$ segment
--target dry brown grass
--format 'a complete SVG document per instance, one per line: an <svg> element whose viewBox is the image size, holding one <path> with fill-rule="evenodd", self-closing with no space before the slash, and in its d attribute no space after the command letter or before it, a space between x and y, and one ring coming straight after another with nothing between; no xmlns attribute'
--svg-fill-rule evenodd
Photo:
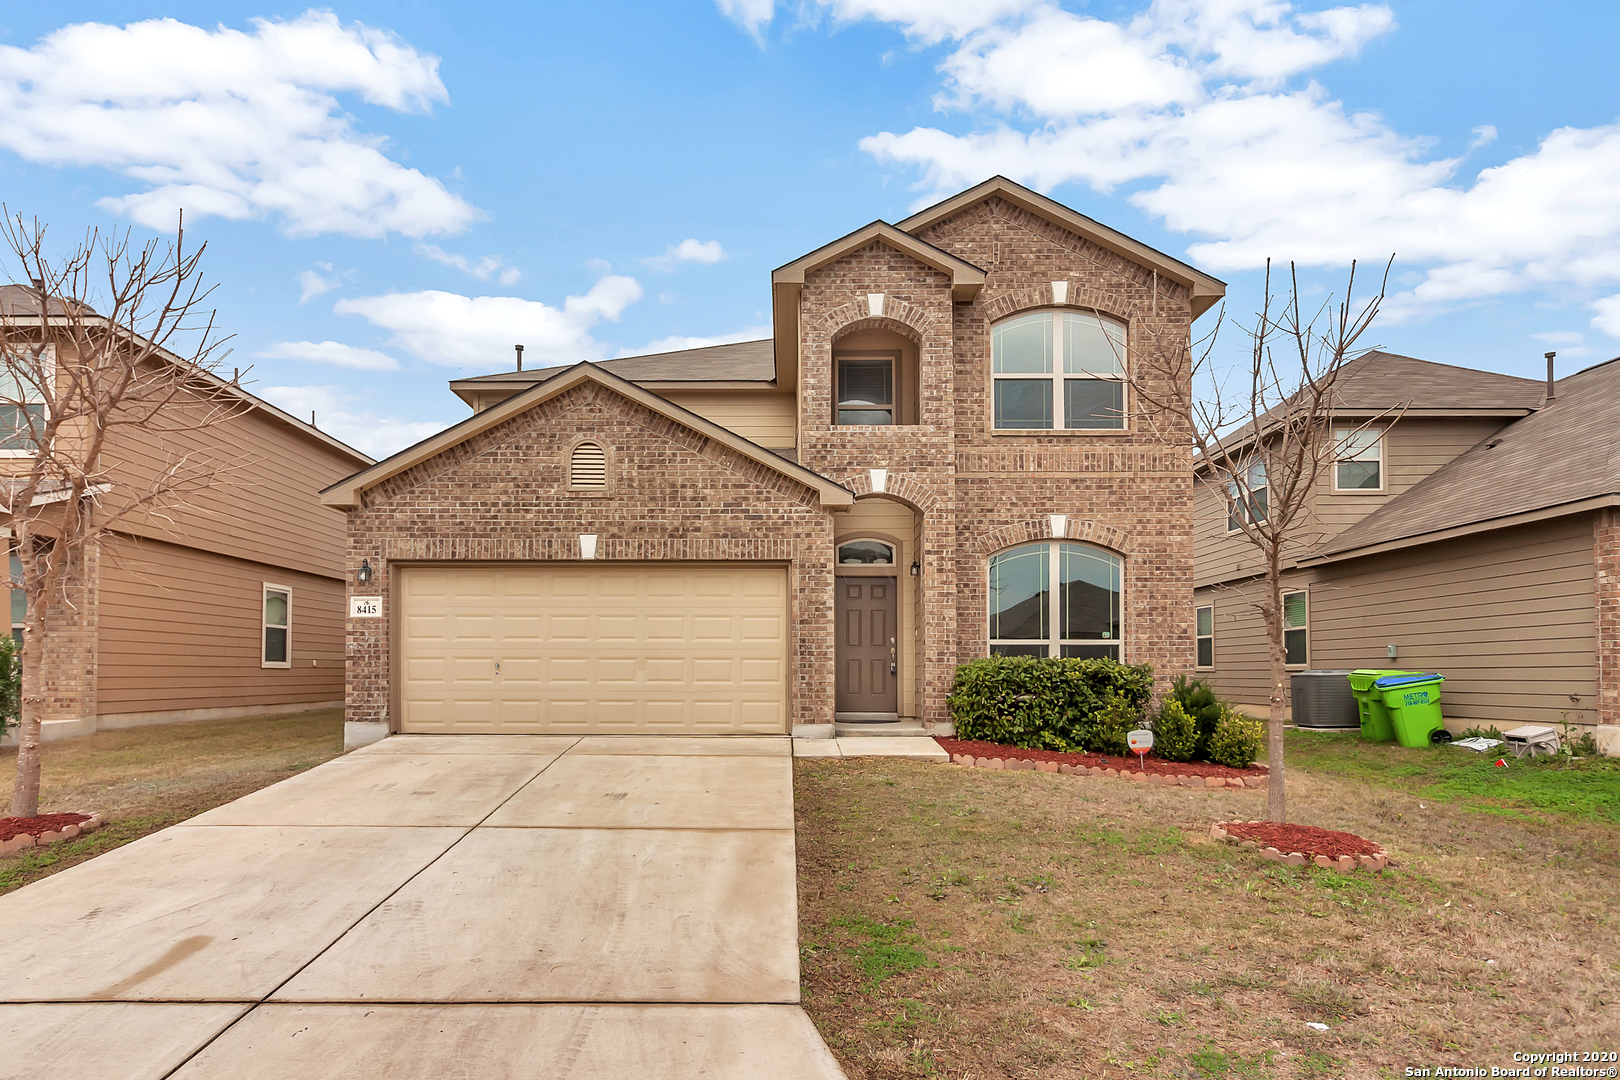
<svg viewBox="0 0 1620 1080"><path fill-rule="evenodd" d="M99 811L109 823L104 829L79 839L0 858L0 894L11 890L271 784L342 753L342 709L282 716L174 724L105 732L43 746L41 813ZM0 749L0 776L8 785L15 773L16 749Z"/></svg>
<svg viewBox="0 0 1620 1080"><path fill-rule="evenodd" d="M1283 868L1207 837L1211 821L1261 815L1264 793L1146 787L1105 779L998 772L870 758L796 763L804 1003L852 1080L914 1076L1088 1078L1137 1076L1400 1077L1407 1066L1510 1065L1514 1050L1620 1050L1620 907L1616 897L1616 830L1606 823L1541 813L1491 814L1388 787L1299 770L1290 775L1290 808L1296 821L1355 833L1385 844L1395 864L1381 875Z"/></svg>

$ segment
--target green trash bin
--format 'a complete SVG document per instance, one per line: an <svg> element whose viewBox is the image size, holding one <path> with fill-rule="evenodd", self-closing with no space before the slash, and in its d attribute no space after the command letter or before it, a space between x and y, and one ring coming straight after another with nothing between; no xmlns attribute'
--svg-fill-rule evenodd
<svg viewBox="0 0 1620 1080"><path fill-rule="evenodd" d="M1404 747L1415 748L1430 746L1432 732L1444 729L1441 706L1441 686L1444 677L1436 673L1388 675L1376 680L1374 687L1388 710L1397 741Z"/></svg>
<svg viewBox="0 0 1620 1080"><path fill-rule="evenodd" d="M1348 677L1352 692L1357 701L1362 736L1369 741L1387 742L1395 740L1395 734L1388 711L1382 699L1382 695L1374 689L1375 682L1384 676L1421 674L1416 672L1387 669L1358 669L1350 673Z"/></svg>

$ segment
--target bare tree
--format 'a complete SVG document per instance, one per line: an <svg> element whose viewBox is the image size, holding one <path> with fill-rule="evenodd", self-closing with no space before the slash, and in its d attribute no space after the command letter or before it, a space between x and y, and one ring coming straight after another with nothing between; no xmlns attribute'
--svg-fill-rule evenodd
<svg viewBox="0 0 1620 1080"><path fill-rule="evenodd" d="M76 589L89 586L102 540L110 531L146 519L171 520L195 495L218 484L233 464L208 451L196 434L245 411L248 400L213 372L223 358L199 270L203 247L188 253L182 224L173 238L135 246L128 230L105 235L93 230L65 256L53 259L46 248L46 226L3 211L0 239L20 274L0 288L0 469L0 493L20 571L9 583L28 597L21 653L21 697L17 773L10 814L34 817L39 806L41 721L47 704L43 662L53 632L74 618Z"/></svg>
<svg viewBox="0 0 1620 1080"><path fill-rule="evenodd" d="M1323 540L1313 513L1317 489L1340 455L1342 442L1401 411L1397 408L1334 430L1337 382L1346 364L1368 350L1357 346L1379 312L1385 296L1392 257L1375 294L1363 302L1355 299L1356 268L1353 262L1342 301L1326 300L1308 316L1302 309L1297 273L1290 263L1288 295L1279 303L1273 294L1271 264L1267 262L1264 295L1253 325L1242 330L1249 340L1248 363L1217 372L1214 350L1224 319L1193 349L1163 353L1143 349L1128 377L1139 410L1168 436L1190 441L1197 480L1223 491L1231 529L1256 550L1261 569L1261 596L1255 604L1266 630L1270 681L1267 757L1270 773L1266 816L1273 822L1286 821L1284 735L1288 683L1283 573Z"/></svg>

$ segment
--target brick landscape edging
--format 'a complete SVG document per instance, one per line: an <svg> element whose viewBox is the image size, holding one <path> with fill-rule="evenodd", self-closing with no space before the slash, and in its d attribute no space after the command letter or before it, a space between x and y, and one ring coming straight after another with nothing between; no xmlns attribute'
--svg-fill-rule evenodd
<svg viewBox="0 0 1620 1080"><path fill-rule="evenodd" d="M1040 762L1028 759L978 758L964 754L952 754L952 761L959 765L992 769L1038 771L1068 775L1085 775L1126 779L1164 786L1181 786L1205 789L1253 789L1266 787L1269 777L1239 777L1193 776L1174 774L1148 773L1046 761Z"/></svg>
<svg viewBox="0 0 1620 1080"><path fill-rule="evenodd" d="M1241 824L1261 824L1258 820L1219 822L1211 826L1211 837L1216 840L1234 844L1249 850L1256 850L1262 858L1287 865L1302 866L1311 861L1325 869L1336 869L1347 873L1359 868L1379 872L1388 865L1389 859L1386 850L1379 844L1377 855L1344 855L1333 858L1323 855L1308 857L1302 852L1283 853L1274 847L1262 847L1259 842L1230 834L1221 826Z"/></svg>
<svg viewBox="0 0 1620 1080"><path fill-rule="evenodd" d="M71 839L95 831L105 823L99 814L91 814L87 820L76 824L70 824L57 831L47 831L37 836L29 833L23 833L4 841L0 841L0 855L6 855L37 846L45 846L60 840Z"/></svg>

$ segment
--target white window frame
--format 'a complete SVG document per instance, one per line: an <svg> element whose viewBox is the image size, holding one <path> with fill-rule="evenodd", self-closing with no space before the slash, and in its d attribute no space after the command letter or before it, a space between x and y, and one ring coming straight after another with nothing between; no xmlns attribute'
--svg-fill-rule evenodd
<svg viewBox="0 0 1620 1080"><path fill-rule="evenodd" d="M1232 480L1226 481L1227 531L1229 535L1241 531L1240 513L1243 521L1252 524L1256 521L1265 521L1269 513L1269 482L1263 462L1253 462L1245 468L1245 485L1248 489L1248 498L1244 499L1237 482ZM1257 493L1261 493L1261 500L1264 504L1258 517L1252 515ZM1257 479L1266 482L1256 484Z"/></svg>
<svg viewBox="0 0 1620 1080"><path fill-rule="evenodd" d="M1384 430L1377 428L1342 428L1333 430L1334 448L1334 459L1332 469L1331 491L1335 494L1369 495L1386 493L1388 480L1383 451ZM1368 460L1377 461L1378 467L1379 485L1375 488L1346 488L1339 485L1339 470L1341 465L1347 463L1363 463ZM1351 439L1371 435L1372 443L1349 455L1345 454L1346 445ZM1370 459L1363 456L1369 452L1375 455Z"/></svg>
<svg viewBox="0 0 1620 1080"><path fill-rule="evenodd" d="M56 363L56 346L52 344L42 346L46 381L54 382L57 370ZM0 445L0 459L34 457L36 450L29 448L6 448ZM37 402L30 400L26 404L37 404L43 407L48 405L42 396ZM4 430L0 428L0 442L6 437ZM19 390L26 390L19 382ZM44 412L48 416L48 407ZM4 365L0 365L2 371Z"/></svg>
<svg viewBox="0 0 1620 1080"><path fill-rule="evenodd" d="M261 628L259 638L261 653L261 667L269 669L290 669L292 665L292 646L293 614L292 591L289 587L266 582L262 584L260 612L261 616ZM267 660L266 631L273 628L285 629L286 633L285 661L278 662ZM285 627L275 627L267 621L267 603L271 593L278 593L285 596L287 605L287 621Z"/></svg>
<svg viewBox="0 0 1620 1080"><path fill-rule="evenodd" d="M1284 590L1281 595L1283 607L1285 666L1290 668L1301 669L1309 667L1310 647L1310 603L1308 590ZM1305 659L1298 662L1286 662L1288 634L1293 632L1303 633L1305 640ZM1305 614L1303 622L1297 626L1289 626L1287 622L1287 604L1289 597L1298 595L1304 598Z"/></svg>
<svg viewBox="0 0 1620 1080"><path fill-rule="evenodd" d="M1125 560L1113 551L1061 538L1017 544L993 553L985 563L986 606L983 625L987 632L987 655L995 656L995 646L1026 647L1044 643L1049 658L1061 658L1063 645L1084 646L1106 645L1115 647L1117 662L1125 663L1126 611ZM1043 639L997 639L988 637L991 604L990 573L993 562L998 556L1042 543L1047 547L1048 569L1048 591L1047 638ZM1070 639L1066 641L1061 638L1061 602L1058 595L1061 584L1061 548L1066 545L1091 551L1112 559L1116 562L1119 574L1119 628L1117 637L1106 639Z"/></svg>
<svg viewBox="0 0 1620 1080"><path fill-rule="evenodd" d="M8 626L15 645L21 646L27 612L26 594L21 586L23 575L20 557L17 553L17 546L13 543L7 547L9 592L8 597ZM19 594L23 596L23 621L17 621L15 609L16 598Z"/></svg>
<svg viewBox="0 0 1620 1080"><path fill-rule="evenodd" d="M1215 663L1215 616L1213 604L1195 606L1195 670L1213 670ZM1199 647L1206 639L1209 643L1210 662L1206 664L1202 663ZM1206 634L1201 631L1199 620L1200 613L1209 612L1209 632Z"/></svg>
<svg viewBox="0 0 1620 1080"><path fill-rule="evenodd" d="M1060 308L1020 312L992 324L990 328L990 362L992 382L989 404L991 430L995 435L1070 434L1123 434L1130 430L1130 387L1128 379L1129 329L1126 322L1096 313ZM998 327L1039 316L1051 321L1051 362L1049 372L996 372L995 367L995 334ZM1093 320L1103 325L1116 327L1119 333L1119 373L1073 373L1064 371L1064 337L1067 317ZM996 416L996 389L1001 381L1033 381L1046 380L1051 384L1052 402L1052 425L1048 427L999 427ZM1085 380L1115 382L1121 385L1121 413L1118 427L1071 427L1067 426L1065 383L1072 380Z"/></svg>

